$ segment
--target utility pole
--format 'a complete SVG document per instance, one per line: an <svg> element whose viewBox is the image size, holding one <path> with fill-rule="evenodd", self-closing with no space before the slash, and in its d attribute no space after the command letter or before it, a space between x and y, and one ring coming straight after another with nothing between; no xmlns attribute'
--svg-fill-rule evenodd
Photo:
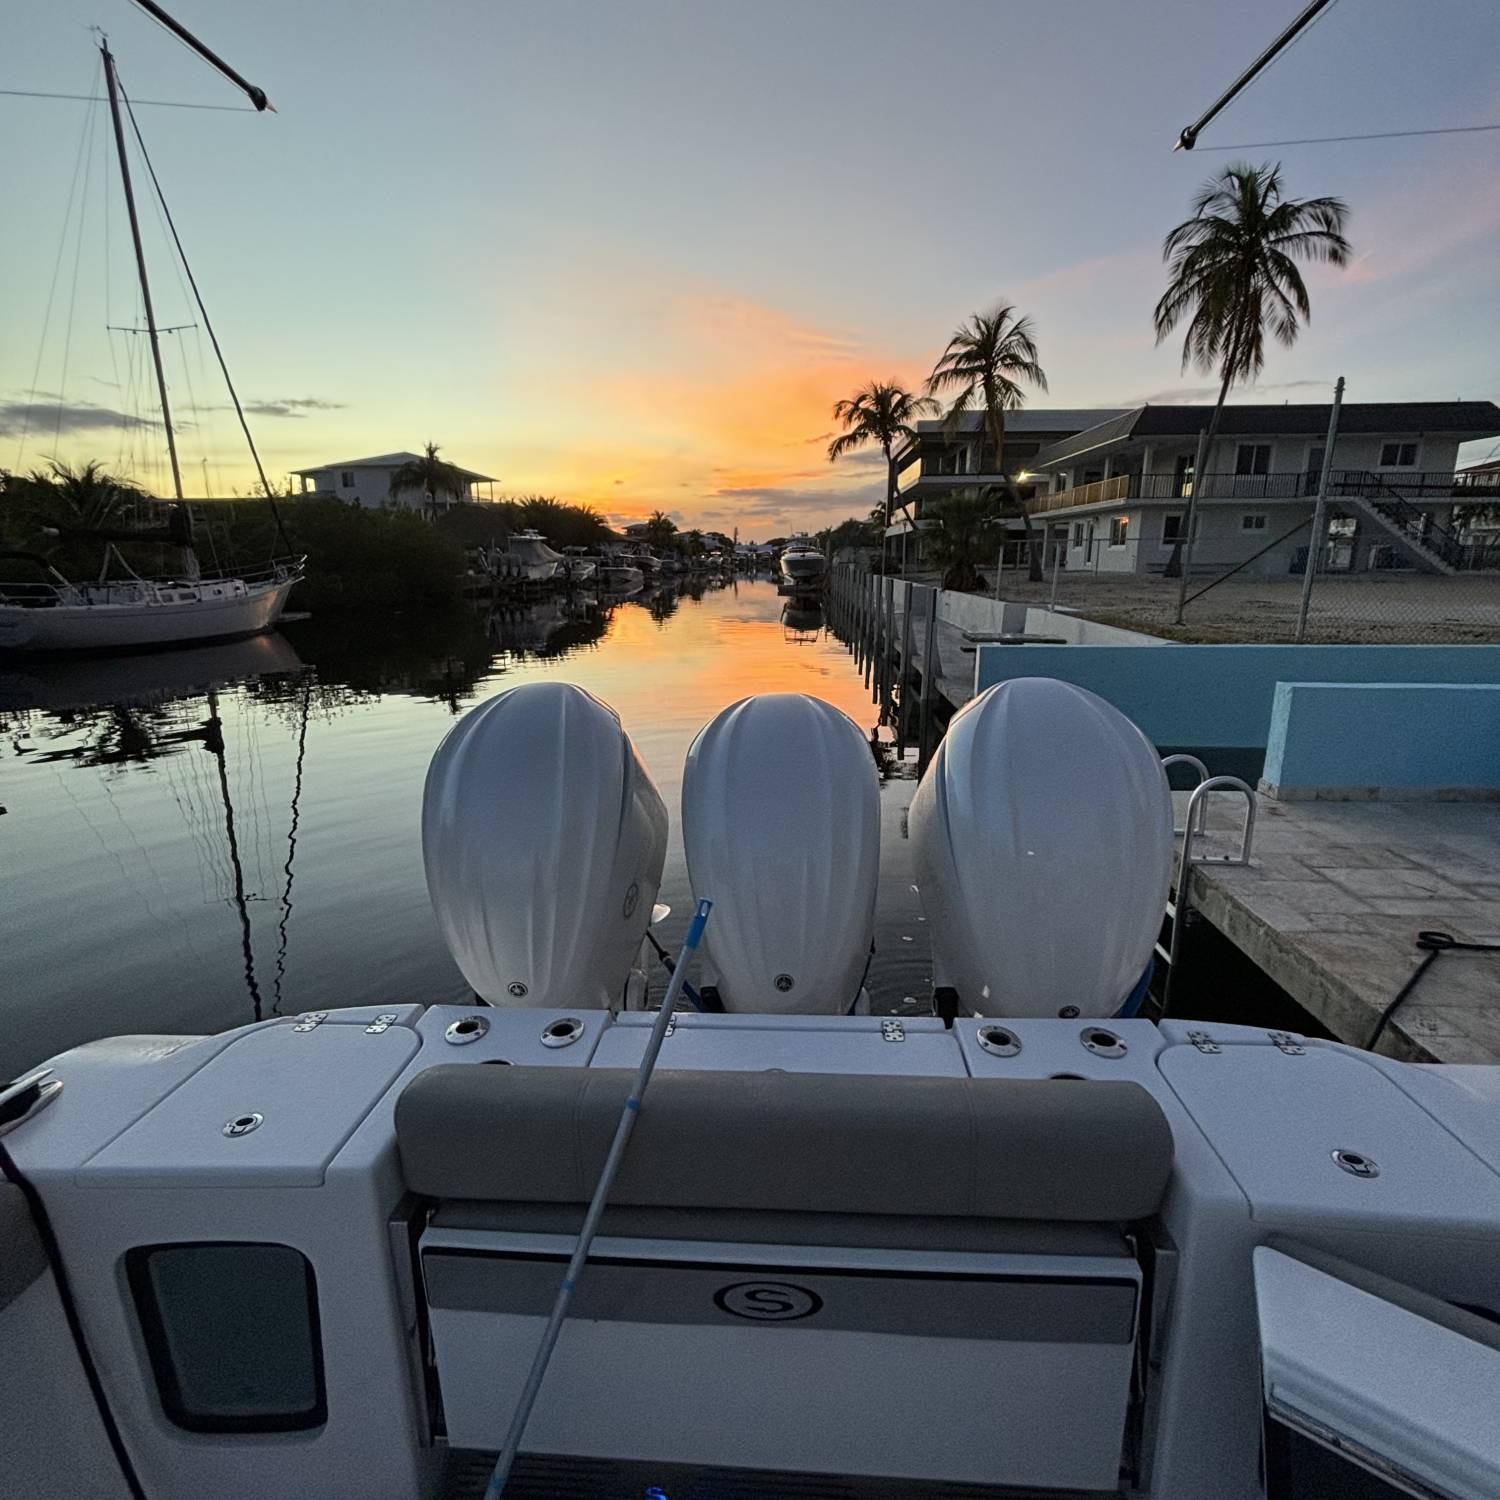
<svg viewBox="0 0 1500 1500"><path fill-rule="evenodd" d="M1192 486L1188 496L1188 503L1184 517L1184 523L1186 534L1182 544L1182 567L1174 623L1182 625L1186 592L1195 538L1196 504L1207 461L1208 428L1200 429L1193 471Z"/></svg>
<svg viewBox="0 0 1500 1500"><path fill-rule="evenodd" d="M1295 642L1300 644L1304 641L1312 587L1326 521L1326 507L1342 401L1345 388L1345 379L1341 375L1336 381L1319 483L1312 521L1312 526L1302 584L1295 638Z"/></svg>

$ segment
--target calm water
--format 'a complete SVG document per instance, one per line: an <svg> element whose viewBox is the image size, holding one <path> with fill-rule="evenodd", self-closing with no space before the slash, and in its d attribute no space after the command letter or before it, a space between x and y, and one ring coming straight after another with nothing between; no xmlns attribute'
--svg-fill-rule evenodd
<svg viewBox="0 0 1500 1500"><path fill-rule="evenodd" d="M661 897L675 908L663 931L669 948L682 934L689 898L677 819L682 765L693 734L722 707L754 691L806 691L831 701L869 731L878 715L847 651L829 632L786 620L773 584L762 579L701 592L670 591L604 608L555 598L521 611L342 633L313 620L257 640L139 657L0 669L0 1079L72 1044L116 1032L200 1033L315 1007L463 999L469 992L441 943L428 905L419 846L420 791L431 752L457 716L503 687L538 676L575 681L613 705L657 780L674 822ZM884 782L881 898L871 988L882 1008L899 1009L905 995L927 996L928 956L900 825L916 783L896 778Z"/></svg>

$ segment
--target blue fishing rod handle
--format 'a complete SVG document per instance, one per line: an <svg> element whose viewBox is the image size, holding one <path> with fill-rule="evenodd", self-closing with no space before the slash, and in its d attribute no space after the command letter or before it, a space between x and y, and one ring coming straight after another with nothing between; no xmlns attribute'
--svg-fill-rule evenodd
<svg viewBox="0 0 1500 1500"><path fill-rule="evenodd" d="M685 949L697 950L713 904L712 900L704 899L698 902L685 939Z"/></svg>

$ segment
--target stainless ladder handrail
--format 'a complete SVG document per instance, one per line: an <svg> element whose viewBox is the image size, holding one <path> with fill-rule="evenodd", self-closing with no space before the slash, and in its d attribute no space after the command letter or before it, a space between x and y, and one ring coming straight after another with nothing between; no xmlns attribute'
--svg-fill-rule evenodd
<svg viewBox="0 0 1500 1500"><path fill-rule="evenodd" d="M1169 896L1165 912L1172 922L1169 945L1165 949L1159 940L1154 944L1154 953L1165 961L1167 969L1163 990L1161 1012L1164 1016L1170 1007L1182 934L1189 918L1191 907L1191 873L1194 864L1213 864L1227 866L1249 866L1257 808L1256 792L1244 780L1232 776L1213 776L1202 780L1189 796L1182 831L1183 845L1178 870L1175 896ZM1208 796L1215 791L1237 792L1246 798L1246 813L1238 853L1194 857L1193 847L1197 836L1205 831L1204 823ZM1195 757L1181 757L1190 761Z"/></svg>

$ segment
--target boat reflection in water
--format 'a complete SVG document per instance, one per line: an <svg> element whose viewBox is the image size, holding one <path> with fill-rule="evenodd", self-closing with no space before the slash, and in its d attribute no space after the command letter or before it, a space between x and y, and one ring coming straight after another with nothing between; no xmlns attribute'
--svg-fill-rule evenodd
<svg viewBox="0 0 1500 1500"><path fill-rule="evenodd" d="M821 637L825 624L825 617L821 603L815 601L791 600L783 607L782 620L785 640L794 644L815 644Z"/></svg>

